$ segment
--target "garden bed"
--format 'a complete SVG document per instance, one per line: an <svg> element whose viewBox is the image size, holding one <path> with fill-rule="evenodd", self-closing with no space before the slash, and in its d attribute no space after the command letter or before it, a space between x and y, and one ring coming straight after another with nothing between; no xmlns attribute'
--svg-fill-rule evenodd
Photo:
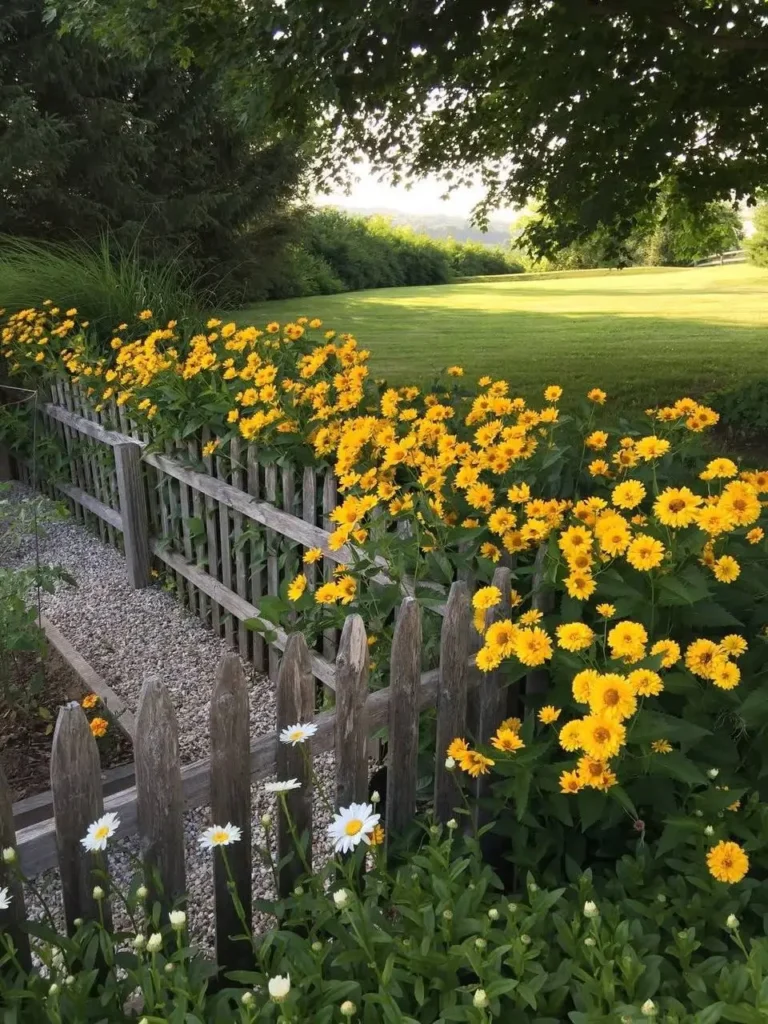
<svg viewBox="0 0 768 1024"><path fill-rule="evenodd" d="M10 785L13 802L47 791L50 785L50 758L53 733L58 707L70 700L80 700L84 696L82 682L79 676L57 651L51 649L43 662L39 664L35 655L22 656L13 671L19 685L26 683L37 673L41 674L42 688L33 708L28 711L13 708L0 701L0 764ZM118 728L110 727L105 735L98 740L102 768L107 769L130 762L132 758L132 745L126 735Z"/></svg>

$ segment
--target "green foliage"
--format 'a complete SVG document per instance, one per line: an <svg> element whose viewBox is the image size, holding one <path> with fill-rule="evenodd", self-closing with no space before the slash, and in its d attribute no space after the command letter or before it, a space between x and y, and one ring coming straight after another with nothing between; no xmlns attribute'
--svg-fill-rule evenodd
<svg viewBox="0 0 768 1024"><path fill-rule="evenodd" d="M251 75L269 92L274 110L303 130L319 126L315 152L320 174L327 179L343 175L345 158L359 158L361 149L375 166L402 175L442 174L451 186L465 183L480 169L486 192L479 215L503 204L524 205L531 196L539 197L550 220L531 226L530 239L537 252L550 253L605 223L629 235L634 217L652 201L665 174L676 173L682 194L696 206L751 194L766 179L766 103L768 99L768 32L760 0L734 5L728 0L617 0L601 3L541 0L500 4L491 0L459 0L440 6L379 0L363 5L345 0L298 0L249 8L228 0L167 0L148 11L143 0L103 0L85 5L79 0L51 1L51 7L63 11L77 30L102 33L112 45L135 51L165 50L183 62L238 62L245 72L231 100L246 109ZM132 29L141 14L141 39Z"/></svg>
<svg viewBox="0 0 768 1024"><path fill-rule="evenodd" d="M118 57L89 40L62 34L55 17L43 17L43 0L7 0L0 13L0 108L3 112L4 133L0 161L0 232L43 240L68 241L76 237L96 246L102 233L111 232L126 250L136 246L145 260L180 265L223 298L258 297L258 286L292 231L290 205L297 195L303 162L298 143L278 129L270 115L239 121L222 97L234 70L217 62L216 67L186 69L154 52L143 60Z"/></svg>
<svg viewBox="0 0 768 1024"><path fill-rule="evenodd" d="M768 379L758 379L751 382L738 384L715 393L712 397L721 413L721 425L732 435L742 439L753 440L765 439L768 435Z"/></svg>
<svg viewBox="0 0 768 1024"><path fill-rule="evenodd" d="M159 321L199 319L202 315L198 299L203 293L202 286L185 272L180 261L170 257L164 262L147 262L141 256L137 247L123 248L114 239L104 236L94 245L27 240L7 237L0 239L0 306L11 311L37 306L53 296L63 309L74 306L102 337L109 337L120 322L135 323L137 313L144 308L151 308Z"/></svg>
<svg viewBox="0 0 768 1024"><path fill-rule="evenodd" d="M751 262L759 266L768 266L768 203L764 202L756 208L753 217L755 232L750 238L745 241L745 246Z"/></svg>

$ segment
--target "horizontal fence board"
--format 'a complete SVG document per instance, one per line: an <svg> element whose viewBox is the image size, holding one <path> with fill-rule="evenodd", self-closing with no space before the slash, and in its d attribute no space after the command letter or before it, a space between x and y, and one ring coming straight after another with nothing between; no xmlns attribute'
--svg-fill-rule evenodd
<svg viewBox="0 0 768 1024"><path fill-rule="evenodd" d="M55 828L51 819L17 831L17 842L21 869L29 878L56 865ZM208 804L210 799L210 762L206 759L181 768L182 788L186 810ZM254 738L250 750L250 774L253 783L267 778L275 772L279 740L274 732ZM120 820L119 837L134 834L137 830L136 790L132 787L105 798L104 809L118 814ZM365 704L365 717L368 734L372 735L388 723L390 695L389 688L369 694ZM333 750L335 742L336 712L326 712L315 717L317 731L310 742L313 754ZM439 673L436 669L422 674L417 696L420 711L435 704Z"/></svg>
<svg viewBox="0 0 768 1024"><path fill-rule="evenodd" d="M180 573L208 596L241 621L261 617L259 609L226 587L203 570L188 564L181 555L166 549L161 543L155 540L150 542L152 552L174 570ZM312 673L326 685L335 688L335 671L333 665L312 651L310 656ZM275 626L276 639L273 644L282 650L285 649L288 637L284 631Z"/></svg>
<svg viewBox="0 0 768 1024"><path fill-rule="evenodd" d="M44 410L47 415L65 425L102 443L113 446L130 442L142 445L144 444L129 435L110 430L67 409L55 404L48 403L44 405Z"/></svg>
<svg viewBox="0 0 768 1024"><path fill-rule="evenodd" d="M123 527L121 514L78 487L55 479L54 486L61 492L83 507L121 532Z"/></svg>

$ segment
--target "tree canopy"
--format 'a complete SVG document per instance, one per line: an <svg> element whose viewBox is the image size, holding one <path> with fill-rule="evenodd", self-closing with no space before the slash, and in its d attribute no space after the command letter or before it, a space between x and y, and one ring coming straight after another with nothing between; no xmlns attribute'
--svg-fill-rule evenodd
<svg viewBox="0 0 768 1024"><path fill-rule="evenodd" d="M360 152L395 176L439 173L453 186L481 172L486 195L477 212L481 218L496 206L536 198L548 216L531 227L531 241L543 252L587 234L602 222L629 233L636 213L652 202L662 179L674 174L681 197L694 206L735 196L751 198L768 176L768 13L764 0L540 0L264 0L251 6L236 0L170 0L148 5L141 0L54 0L75 28L93 30L113 46L163 47L180 61L208 67L223 59L239 68L232 100L243 109L267 95L273 114L317 135L316 152L326 175ZM143 17L140 37L131 29L139 11Z"/></svg>

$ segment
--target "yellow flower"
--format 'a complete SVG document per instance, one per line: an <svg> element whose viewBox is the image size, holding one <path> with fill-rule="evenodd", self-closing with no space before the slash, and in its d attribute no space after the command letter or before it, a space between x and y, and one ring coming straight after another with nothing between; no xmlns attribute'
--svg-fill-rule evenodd
<svg viewBox="0 0 768 1024"><path fill-rule="evenodd" d="M547 725L554 724L559 718L562 710L551 705L542 707L538 714L538 719L542 724Z"/></svg>
<svg viewBox="0 0 768 1024"><path fill-rule="evenodd" d="M571 752L582 748L582 733L583 719L577 719L565 724L561 729L559 735L559 741L560 745L565 751Z"/></svg>
<svg viewBox="0 0 768 1024"><path fill-rule="evenodd" d="M648 638L645 628L642 624L626 620L615 625L609 632L607 638L613 658L622 658L628 663L640 661L645 655L645 648Z"/></svg>
<svg viewBox="0 0 768 1024"><path fill-rule="evenodd" d="M613 489L611 498L612 502L616 507L628 509L633 509L642 502L646 494L646 489L643 483L634 479L629 479L619 484Z"/></svg>
<svg viewBox="0 0 768 1024"><path fill-rule="evenodd" d="M522 614L519 619L519 624L522 626L531 626L536 625L542 621L543 617L543 613L537 609L532 609Z"/></svg>
<svg viewBox="0 0 768 1024"><path fill-rule="evenodd" d="M577 774L582 786L602 790L606 790L616 783L616 778L605 760L587 755L580 758L577 765Z"/></svg>
<svg viewBox="0 0 768 1024"><path fill-rule="evenodd" d="M586 447L595 450L601 450L607 447L609 437L608 433L604 431L599 430L591 433L585 440Z"/></svg>
<svg viewBox="0 0 768 1024"><path fill-rule="evenodd" d="M753 485L742 481L731 481L724 488L720 498L720 505L739 527L750 525L759 518L762 508L756 489Z"/></svg>
<svg viewBox="0 0 768 1024"><path fill-rule="evenodd" d="M570 596L579 600L586 600L593 594L596 589L596 583L589 573L581 572L575 572L565 578L564 582L567 592Z"/></svg>
<svg viewBox="0 0 768 1024"><path fill-rule="evenodd" d="M763 529L759 527L757 527L750 530L746 535L746 540L751 544L758 544L763 540L765 535Z"/></svg>
<svg viewBox="0 0 768 1024"><path fill-rule="evenodd" d="M714 561L713 568L714 577L720 582L728 584L734 582L740 574L740 566L736 559L728 555L724 555Z"/></svg>
<svg viewBox="0 0 768 1024"><path fill-rule="evenodd" d="M102 717L95 717L90 721L89 726L93 736L98 737L103 737L108 730L108 721Z"/></svg>
<svg viewBox="0 0 768 1024"><path fill-rule="evenodd" d="M544 389L544 399L549 402L557 402L561 398L563 391L562 387L555 385L550 385Z"/></svg>
<svg viewBox="0 0 768 1024"><path fill-rule="evenodd" d="M566 650L574 652L582 650L590 646L594 639L594 633L589 626L581 622L570 622L559 625L556 630L558 646Z"/></svg>
<svg viewBox="0 0 768 1024"><path fill-rule="evenodd" d="M496 733L491 740L491 745L496 749L505 752L513 753L520 749L524 748L525 745L517 733L509 729L504 729L500 726Z"/></svg>
<svg viewBox="0 0 768 1024"><path fill-rule="evenodd" d="M606 619L612 618L616 613L616 609L614 605L609 603L601 603L596 606L597 613L602 617Z"/></svg>
<svg viewBox="0 0 768 1024"><path fill-rule="evenodd" d="M97 694L92 693L85 696L81 702L82 707L87 710L93 709L99 702L99 698Z"/></svg>
<svg viewBox="0 0 768 1024"><path fill-rule="evenodd" d="M745 653L748 648L748 644L745 638L737 634L728 634L720 642L719 647L722 652L730 657L738 657Z"/></svg>
<svg viewBox="0 0 768 1024"><path fill-rule="evenodd" d="M336 584L337 595L342 604L346 605L351 603L355 596L357 591L357 583L353 576L347 575L343 575L338 580Z"/></svg>
<svg viewBox="0 0 768 1024"><path fill-rule="evenodd" d="M563 771L559 778L560 792L566 794L573 794L578 792L582 789L584 784L576 771Z"/></svg>
<svg viewBox="0 0 768 1024"><path fill-rule="evenodd" d="M601 405L605 403L608 395L600 388L592 388L587 394L588 400Z"/></svg>
<svg viewBox="0 0 768 1024"><path fill-rule="evenodd" d="M292 602L298 601L305 591L307 584L307 578L302 574L298 574L290 584L287 590L288 599Z"/></svg>
<svg viewBox="0 0 768 1024"><path fill-rule="evenodd" d="M313 329L317 329L322 326L322 322L319 318L314 318L309 321L309 327Z"/></svg>
<svg viewBox="0 0 768 1024"><path fill-rule="evenodd" d="M520 628L507 618L491 624L485 633L485 642L487 646L499 652L502 657L508 657L513 653L515 641Z"/></svg>
<svg viewBox="0 0 768 1024"><path fill-rule="evenodd" d="M636 711L637 703L635 689L629 680L617 674L610 673L598 677L590 687L589 702L590 709L593 715L602 715L621 721L630 717Z"/></svg>
<svg viewBox="0 0 768 1024"><path fill-rule="evenodd" d="M522 664L533 667L540 665L551 658L553 651L551 641L547 633L539 627L519 629L513 643L514 654Z"/></svg>
<svg viewBox="0 0 768 1024"><path fill-rule="evenodd" d="M499 728L500 729L510 730L515 733L518 733L522 727L522 723L520 719L516 717L510 717L505 719L500 723Z"/></svg>
<svg viewBox="0 0 768 1024"><path fill-rule="evenodd" d="M745 877L749 868L749 858L743 849L736 842L721 841L708 852L706 860L708 869L711 875L718 881L726 883L738 883Z"/></svg>
<svg viewBox="0 0 768 1024"><path fill-rule="evenodd" d="M658 458L667 453L670 449L670 442L665 439L650 435L639 440L635 443L634 450L639 457L646 461Z"/></svg>
<svg viewBox="0 0 768 1024"><path fill-rule="evenodd" d="M572 680L572 691L574 699L580 703L589 703L591 691L593 686L600 677L599 673L593 669L586 669L579 672Z"/></svg>
<svg viewBox="0 0 768 1024"><path fill-rule="evenodd" d="M151 319L154 313L149 309L145 309L138 314L138 318L143 321Z"/></svg>
<svg viewBox="0 0 768 1024"><path fill-rule="evenodd" d="M339 598L339 591L336 583L331 581L324 584L315 591L315 601L319 604L334 604Z"/></svg>
<svg viewBox="0 0 768 1024"><path fill-rule="evenodd" d="M446 753L447 756L459 761L470 749L468 743L462 738L455 738L448 747Z"/></svg>
<svg viewBox="0 0 768 1024"><path fill-rule="evenodd" d="M317 547L309 549L304 555L303 560L305 564L312 564L317 562L323 558L322 548Z"/></svg>
<svg viewBox="0 0 768 1024"><path fill-rule="evenodd" d="M732 530L737 525L721 504L713 504L696 510L695 522L698 527L712 537Z"/></svg>
<svg viewBox="0 0 768 1024"><path fill-rule="evenodd" d="M488 774L489 768L495 765L495 761L487 757L476 751L469 750L460 757L459 762L461 769L476 778L483 774Z"/></svg>
<svg viewBox="0 0 768 1024"><path fill-rule="evenodd" d="M280 328L280 324L277 322L270 322L266 327L266 331L271 334L279 333Z"/></svg>
<svg viewBox="0 0 768 1024"><path fill-rule="evenodd" d="M666 668L670 668L676 664L679 660L681 655L681 650L679 644L673 640L669 639L663 639L654 643L650 650L650 654L655 656L662 655L661 667Z"/></svg>
<svg viewBox="0 0 768 1024"><path fill-rule="evenodd" d="M733 662L723 656L719 655L713 659L711 677L712 684L721 689L728 690L735 688L740 683L741 673L739 667Z"/></svg>
<svg viewBox="0 0 768 1024"><path fill-rule="evenodd" d="M656 696L662 692L664 688L661 677L653 670L641 668L634 670L628 675L627 680L638 696Z"/></svg>
<svg viewBox="0 0 768 1024"><path fill-rule="evenodd" d="M576 525L570 527L563 532L558 539L558 545L563 552L567 556L585 551L591 551L593 536L589 529L581 525Z"/></svg>
<svg viewBox="0 0 768 1024"><path fill-rule="evenodd" d="M580 729L581 745L585 752L591 757L604 760L616 755L625 741L626 731L623 725L619 721L604 714L591 714L582 720Z"/></svg>
<svg viewBox="0 0 768 1024"><path fill-rule="evenodd" d="M693 674L703 678L711 679L714 661L720 652L717 644L707 638L701 638L692 642L686 650L685 659L686 666Z"/></svg>
<svg viewBox="0 0 768 1024"><path fill-rule="evenodd" d="M707 480L736 477L738 473L738 466L731 459L725 458L716 458L708 463L704 471L700 475L700 479Z"/></svg>
<svg viewBox="0 0 768 1024"><path fill-rule="evenodd" d="M447 374L454 377L460 377L464 375L464 370L461 366L455 365L457 366L451 366L447 368Z"/></svg>
<svg viewBox="0 0 768 1024"><path fill-rule="evenodd" d="M239 409L233 409L228 412L227 418L227 423L233 423L237 421L239 417Z"/></svg>
<svg viewBox="0 0 768 1024"><path fill-rule="evenodd" d="M672 752L673 748L671 744L665 739L659 739L653 741L651 744L651 749L653 753L666 754Z"/></svg>
<svg viewBox="0 0 768 1024"><path fill-rule="evenodd" d="M594 460L589 464L588 469L591 476L610 476L610 466L605 460L599 459L598 460Z"/></svg>
<svg viewBox="0 0 768 1024"><path fill-rule="evenodd" d="M649 535L639 534L629 545L626 552L626 558L629 564L639 571L648 571L659 566L663 561L665 550L662 543Z"/></svg>
<svg viewBox="0 0 768 1024"><path fill-rule="evenodd" d="M692 524L696 519L696 510L702 503L703 499L686 487L679 488L668 488L661 492L654 504L653 509L655 515L663 525L675 528L686 527Z"/></svg>
<svg viewBox="0 0 768 1024"><path fill-rule="evenodd" d="M473 596L472 602L474 609L479 609L486 610L500 604L502 597L501 591L496 586L489 586L478 589Z"/></svg>
<svg viewBox="0 0 768 1024"><path fill-rule="evenodd" d="M202 452L203 457L211 456L216 450L219 444L219 440L213 440L203 445Z"/></svg>
<svg viewBox="0 0 768 1024"><path fill-rule="evenodd" d="M502 651L497 647L484 646L476 653L475 662L477 669L483 672L490 672L499 667L503 658Z"/></svg>
<svg viewBox="0 0 768 1024"><path fill-rule="evenodd" d="M480 547L480 555L488 559L494 563L500 561L502 553L498 547L489 542L484 542Z"/></svg>

